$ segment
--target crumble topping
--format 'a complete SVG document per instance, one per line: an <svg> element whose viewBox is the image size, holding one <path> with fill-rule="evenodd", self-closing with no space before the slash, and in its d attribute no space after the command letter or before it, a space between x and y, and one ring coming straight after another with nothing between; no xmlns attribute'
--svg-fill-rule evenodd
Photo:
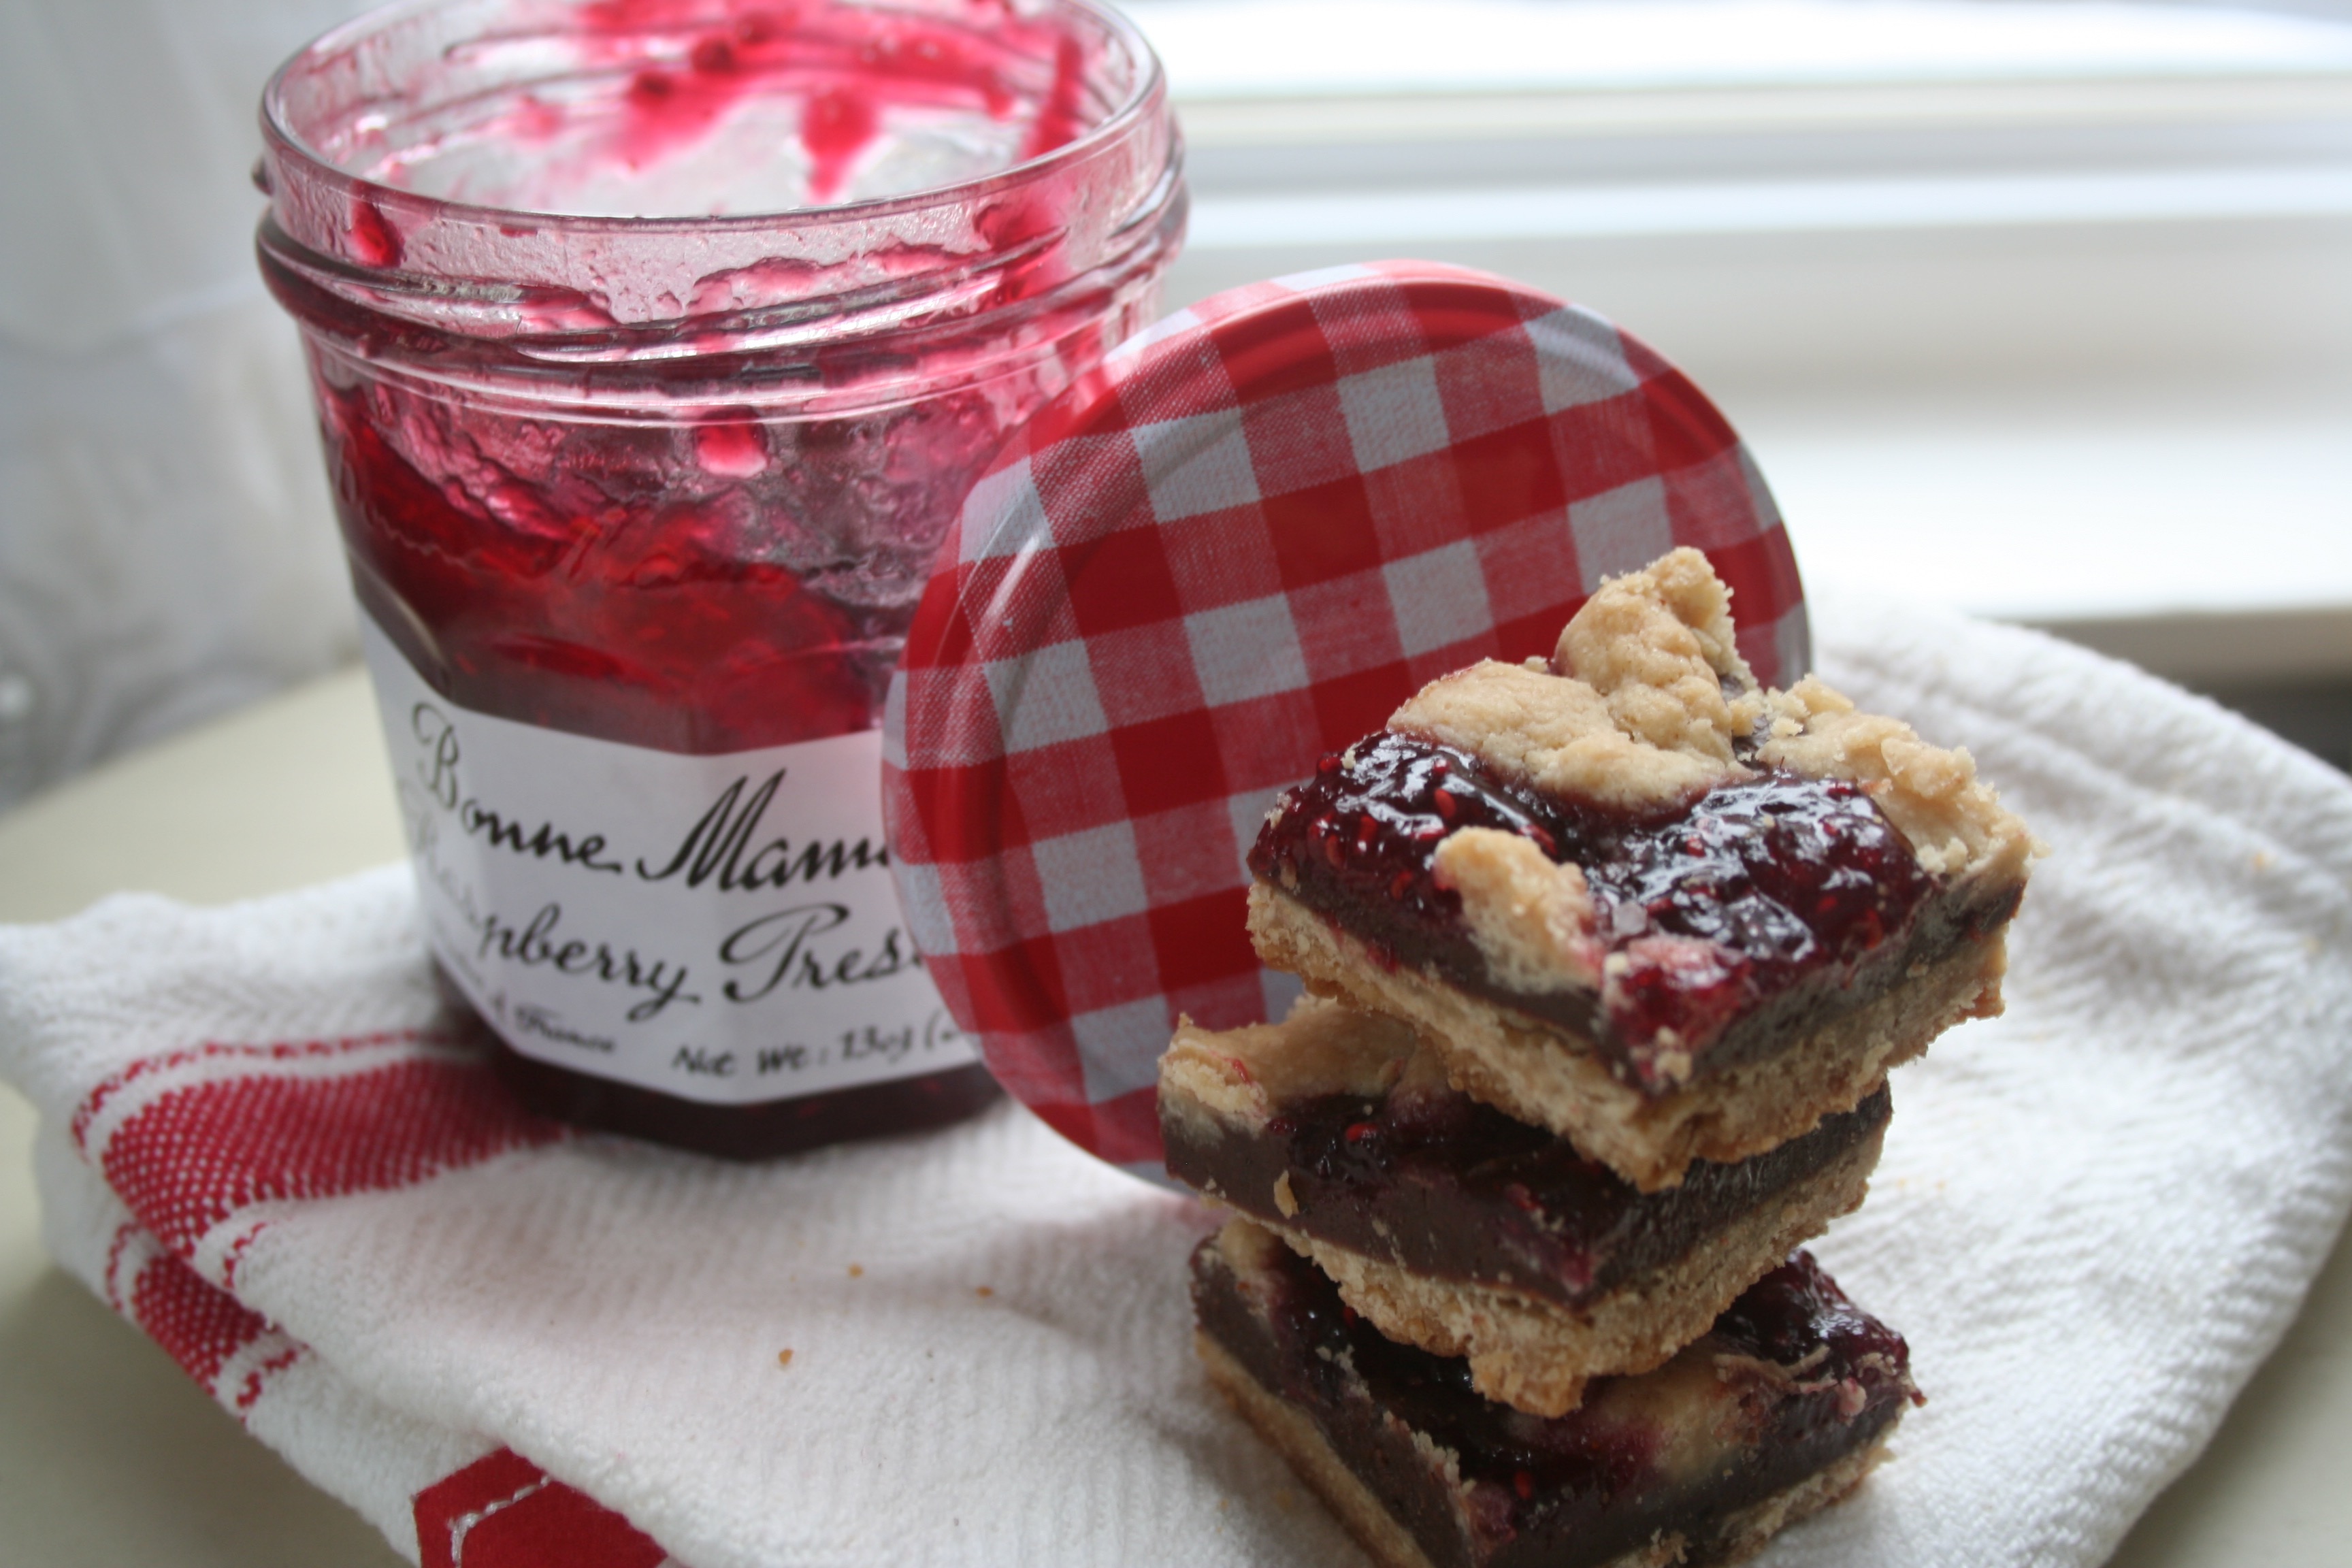
<svg viewBox="0 0 2352 1568"><path fill-rule="evenodd" d="M1617 726L1628 736L1664 750L1691 752L1730 764L1734 736L1745 736L1752 724L1756 679L1738 651L1729 607L1730 592L1700 552L1685 547L1670 552L1645 569L1606 581L1564 628L1553 656L1556 668L1601 694ZM1736 688L1739 700L1726 697L1726 682Z"/></svg>
<svg viewBox="0 0 2352 1568"><path fill-rule="evenodd" d="M1328 1094L1348 1094L1376 1100L1398 1086L1414 1068L1425 1075L1440 1071L1433 1063L1421 1064L1416 1036L1410 1026L1384 1016L1357 1015L1310 995L1296 1004L1287 1021L1211 1033L1182 1017L1160 1068L1163 1091L1162 1107L1193 1115L1202 1111L1244 1129L1261 1126L1287 1103Z"/></svg>
<svg viewBox="0 0 2352 1568"><path fill-rule="evenodd" d="M1395 711L1387 724L1390 731L1465 751L1541 790L1629 812L1686 797L1735 774L1735 763L1706 749L1666 749L1621 730L1608 699L1581 680L1486 660L1433 682ZM1654 706L1622 693L1629 708Z"/></svg>
<svg viewBox="0 0 2352 1568"><path fill-rule="evenodd" d="M1460 896L1465 925L1490 973L1500 984L1528 994L1599 985L1605 946L1594 935L1595 909L1583 870L1575 863L1555 863L1525 836L1475 826L1457 830L1439 844L1433 857L1434 880Z"/></svg>
<svg viewBox="0 0 2352 1568"><path fill-rule="evenodd" d="M1388 730L1468 751L1503 773L1551 794L1633 814L1673 805L1765 767L1861 784L1933 876L2018 880L2036 847L2026 828L1979 778L1968 752L1934 747L1901 721L1859 712L1849 700L1810 675L1785 691L1761 689L1737 648L1727 589L1701 552L1684 547L1643 570L1606 581L1561 633L1552 666L1485 661L1432 682L1391 714ZM1489 931L1503 953L1529 950L1543 939L1532 931L1508 936Z"/></svg>
<svg viewBox="0 0 2352 1568"><path fill-rule="evenodd" d="M1734 742L1750 733L1761 711L1753 674L1736 648L1727 589L1698 551L1676 549L1646 569L1607 580L1562 631L1551 667L1485 661L1432 683L1393 713L1387 728L1471 751L1541 789L1629 812L1676 801L1746 772L1735 758Z"/></svg>
<svg viewBox="0 0 2352 1568"><path fill-rule="evenodd" d="M1978 778L1973 759L1965 749L1941 749L1921 740L1908 723L1859 711L1852 701L1810 675L1786 691L1768 692L1770 734L1757 752L1759 761L1813 776L1843 778L1861 784L1910 845L1924 870L1948 879L2020 880L2038 847L2021 821L2000 805L1996 793Z"/></svg>

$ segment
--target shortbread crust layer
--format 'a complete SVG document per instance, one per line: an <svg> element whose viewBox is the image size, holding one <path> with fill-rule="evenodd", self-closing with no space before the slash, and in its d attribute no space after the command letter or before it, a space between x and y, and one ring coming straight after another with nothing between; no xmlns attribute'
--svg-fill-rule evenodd
<svg viewBox="0 0 2352 1568"><path fill-rule="evenodd" d="M1585 1040L1552 1024L1496 1005L1402 964L1271 886L1260 882L1250 890L1248 927L1260 957L1270 965L1299 975L1313 992L1405 1022L1438 1055L1453 1085L1524 1122L1548 1128L1646 1193L1677 1184L1695 1160L1736 1163L1803 1134L1827 1116L1851 1110L1884 1084L1889 1068L1923 1053L1936 1037L1960 1021L1998 1015L2006 945L1998 932L1965 946L1866 1005L1843 1013L1789 1050L1699 1079L1680 1090L1654 1098L1622 1081Z"/></svg>

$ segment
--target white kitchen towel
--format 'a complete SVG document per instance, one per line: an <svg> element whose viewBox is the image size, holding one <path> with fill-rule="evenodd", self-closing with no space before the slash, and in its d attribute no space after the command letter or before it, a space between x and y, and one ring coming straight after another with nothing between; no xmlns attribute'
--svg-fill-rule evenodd
<svg viewBox="0 0 2352 1568"><path fill-rule="evenodd" d="M744 1167L550 1128L512 1110L478 1063L434 1032L435 1008L404 872L393 871L220 911L123 897L57 926L0 931L0 1067L43 1110L42 1198L58 1258L160 1340L257 1433L424 1563L484 1568L923 1564L1305 1564L1357 1561L1336 1529L1206 1390L1190 1357L1183 1258L1210 1215L1091 1162L1011 1106L945 1132ZM2048 845L2014 937L2008 1016L1959 1029L1895 1078L1896 1114L1870 1202L1816 1248L1855 1299L1907 1334L1929 1404L1906 1417L1895 1463L1847 1504L1790 1531L1766 1561L1781 1565L2093 1564L2196 1451L2295 1310L2352 1194L2352 785L2235 717L2131 670L2035 636L1927 611L1817 605L1824 675L1861 701L1967 746Z"/></svg>

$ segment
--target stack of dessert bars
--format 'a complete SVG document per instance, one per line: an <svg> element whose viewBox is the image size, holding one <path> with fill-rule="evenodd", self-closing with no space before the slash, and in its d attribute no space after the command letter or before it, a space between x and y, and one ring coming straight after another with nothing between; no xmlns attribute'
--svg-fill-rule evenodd
<svg viewBox="0 0 2352 1568"><path fill-rule="evenodd" d="M1398 1568L1728 1563L1853 1488L1878 1461L1913 1389L1905 1341L1849 1301L1800 1246L1862 1201L1891 1114L1886 1072L1958 1021L1998 1012L2005 941L2034 845L1960 752L1937 748L1812 679L1766 690L1737 651L1727 591L1701 554L1685 550L1603 586L1568 626L1550 661L1486 662L1440 679L1277 802L1252 853L1251 934L1264 961L1304 978L1309 994L1282 1022L1215 1033L1183 1025L1162 1061L1159 1100L1170 1173L1236 1215L1192 1259L1199 1348L1213 1380L1381 1562Z"/></svg>

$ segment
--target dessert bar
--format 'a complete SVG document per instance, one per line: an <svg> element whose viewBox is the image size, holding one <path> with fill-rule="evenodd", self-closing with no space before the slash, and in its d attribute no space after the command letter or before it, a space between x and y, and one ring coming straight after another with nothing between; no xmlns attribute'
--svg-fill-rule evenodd
<svg viewBox="0 0 2352 1568"><path fill-rule="evenodd" d="M1551 661L1486 662L1432 682L1370 735L1279 798L1253 849L1250 929L1261 958L1327 994L1413 1024L1459 1087L1524 1121L1549 1127L1647 1192L1677 1183L1693 1160L1746 1160L1853 1106L1952 1023L1999 1013L2005 929L2021 899L2033 840L1959 752L1928 745L1899 721L1868 714L1811 677L1784 691L1760 688L1737 649L1727 589L1696 551L1681 550L1601 587L1564 630Z"/></svg>
<svg viewBox="0 0 2352 1568"><path fill-rule="evenodd" d="M1650 1568L1729 1563L1749 1554L1783 1526L1843 1496L1874 1466L1913 1391L1903 1339L1854 1308L1805 1253L1798 1253L1740 1297L1705 1337L1649 1375L1600 1382L1576 1413L1547 1421L1488 1402L1471 1389L1465 1364L1387 1341L1348 1310L1327 1279L1266 1232L1236 1219L1193 1254L1197 1343L1212 1379L1386 1568Z"/></svg>
<svg viewBox="0 0 2352 1568"><path fill-rule="evenodd" d="M1891 1110L1885 1089L1800 1138L1738 1164L1696 1163L1677 1188L1644 1195L1549 1131L1516 1121L1448 1087L1433 1056L1397 1021L1308 996L1281 1023L1213 1033L1184 1024L1162 1060L1159 1104L1170 1174L1276 1233L1336 1280L1343 1299L1387 1335L1441 1355L1465 1356L1479 1393L1541 1416L1565 1414L1594 1376L1651 1371L1699 1336L1738 1294L1863 1199Z"/></svg>

